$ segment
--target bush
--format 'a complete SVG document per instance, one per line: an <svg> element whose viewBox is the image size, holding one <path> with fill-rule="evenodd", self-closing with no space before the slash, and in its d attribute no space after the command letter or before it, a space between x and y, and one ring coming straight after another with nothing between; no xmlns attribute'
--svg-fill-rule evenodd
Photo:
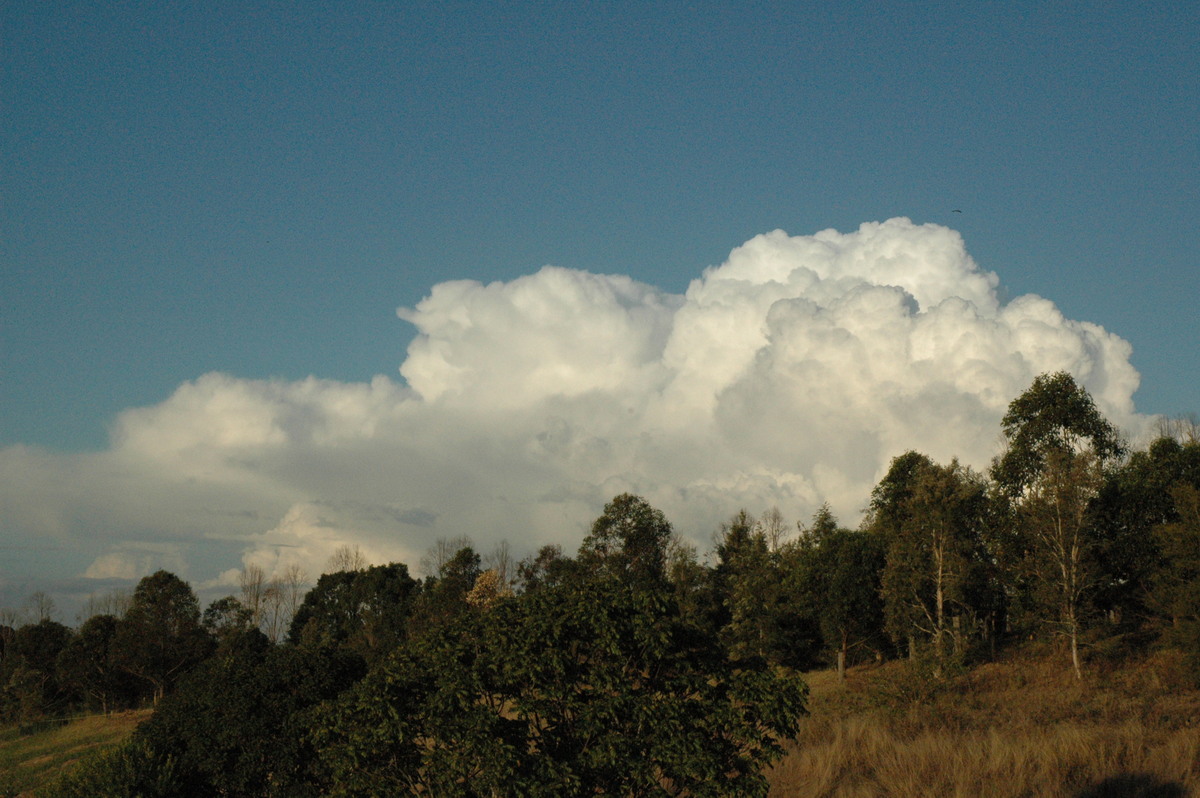
<svg viewBox="0 0 1200 798"><path fill-rule="evenodd" d="M767 795L762 768L782 754L777 740L795 733L807 690L798 676L768 667L762 660L730 662L717 642L685 623L668 593L609 578L578 583L502 601L489 611L473 613L440 633L396 651L341 701L320 715L314 733L330 794L344 796L420 793L437 795L552 796L578 794L657 795L669 784L678 795Z"/></svg>
<svg viewBox="0 0 1200 798"><path fill-rule="evenodd" d="M171 798L178 795L182 786L178 779L176 763L171 757L159 758L144 741L130 740L116 747L89 756L41 794L47 798L129 798L134 795L140 798Z"/></svg>

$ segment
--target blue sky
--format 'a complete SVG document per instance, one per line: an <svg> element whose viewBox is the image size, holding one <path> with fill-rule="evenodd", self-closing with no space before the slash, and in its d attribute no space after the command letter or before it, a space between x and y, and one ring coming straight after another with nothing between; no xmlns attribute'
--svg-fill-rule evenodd
<svg viewBox="0 0 1200 798"><path fill-rule="evenodd" d="M644 494L702 546L713 526L742 506L804 520L825 500L850 523L890 458L909 446L983 467L995 452L1002 409L1041 369L1070 369L1127 428L1147 429L1149 415L1200 412L1200 224L1200 6L1182 3L497 3L11 2L0 13L0 606L40 586L76 598L164 566L218 593L239 565L301 562L315 574L332 547L353 542L375 558L413 562L435 538L474 533L481 546L506 535L516 548L575 540L606 499L625 489Z"/></svg>
<svg viewBox="0 0 1200 798"><path fill-rule="evenodd" d="M954 226L982 267L997 271L1009 292L1035 292L1131 341L1143 384L1135 399L1143 412L1197 411L1200 186L1198 13L1193 4L764 3L734 4L630 3L7 3L4 7L3 138L0 441L72 450L101 447L118 410L162 400L181 382L215 369L238 375L362 379L396 370L413 330L394 316L446 279L506 280L548 264L623 274L676 292L744 240L777 227L799 235L898 216Z"/></svg>

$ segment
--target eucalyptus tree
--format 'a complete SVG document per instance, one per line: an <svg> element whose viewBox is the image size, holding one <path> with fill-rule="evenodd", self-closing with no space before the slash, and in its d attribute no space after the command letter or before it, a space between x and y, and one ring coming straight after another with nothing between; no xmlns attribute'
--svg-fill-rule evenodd
<svg viewBox="0 0 1200 798"><path fill-rule="evenodd" d="M910 501L920 477L927 469L933 466L933 461L925 454L910 450L892 459L886 474L873 489L868 507L867 526L874 532L883 537L885 546L889 544L891 537L895 535L911 514Z"/></svg>
<svg viewBox="0 0 1200 798"><path fill-rule="evenodd" d="M925 454L911 450L893 458L886 474L873 489L864 526L878 541L888 559L896 560L890 549L902 539L904 527L910 524L913 512L913 497L924 474L934 467L933 461ZM911 606L894 594L891 600L885 602L885 626L888 634L898 646L906 645L910 657L916 655L917 633L904 609Z"/></svg>
<svg viewBox="0 0 1200 798"><path fill-rule="evenodd" d="M916 471L897 526L891 531L882 578L882 592L889 632L895 640L928 640L936 663L942 664L950 653L948 642L953 643L953 654L964 654L964 626L973 624L981 610L972 601L983 593L974 582L987 577L983 572L983 523L986 516L986 485L981 476L955 461L946 466L923 462Z"/></svg>
<svg viewBox="0 0 1200 798"><path fill-rule="evenodd" d="M1094 530L1088 526L1088 506L1098 494L1104 478L1104 468L1125 453L1116 428L1098 411L1090 395L1066 372L1039 375L1029 389L1012 401L1001 423L1008 448L992 465L991 475L1002 495L1015 505L1025 573L1035 602L1044 615L1068 640L1074 674L1082 680L1079 643L1087 600L1101 582L1097 558L1099 544Z"/></svg>
<svg viewBox="0 0 1200 798"><path fill-rule="evenodd" d="M1039 375L1028 389L1011 402L1001 423L1006 443L1006 451L992 464L991 475L998 486L1010 496L1018 497L1033 489L1054 467L1066 467L1073 457L1089 455L1101 463L1111 462L1124 454L1125 448L1116 429L1097 409L1090 394L1076 383L1068 372Z"/></svg>

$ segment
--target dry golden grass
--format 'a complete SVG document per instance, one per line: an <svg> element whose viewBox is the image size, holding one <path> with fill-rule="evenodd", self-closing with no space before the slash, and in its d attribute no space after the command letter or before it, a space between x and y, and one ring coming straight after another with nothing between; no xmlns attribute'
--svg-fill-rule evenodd
<svg viewBox="0 0 1200 798"><path fill-rule="evenodd" d="M940 685L911 676L903 662L853 670L844 685L831 673L810 673L811 712L784 759L771 771L772 797L934 796L1084 798L1119 796L1166 798L1200 794L1200 692L1187 688L1179 679L1178 657L1164 652L1137 663L1108 669L1094 668L1081 686L1057 658L1025 657L983 666Z"/></svg>

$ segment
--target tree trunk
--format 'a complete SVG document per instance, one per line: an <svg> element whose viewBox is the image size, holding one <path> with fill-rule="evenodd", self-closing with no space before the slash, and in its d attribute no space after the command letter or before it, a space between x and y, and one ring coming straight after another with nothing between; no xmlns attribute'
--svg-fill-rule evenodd
<svg viewBox="0 0 1200 798"><path fill-rule="evenodd" d="M944 658L945 612L944 605L944 583L945 579L944 566L944 547L938 543L935 536L935 544L933 548L936 563L935 584L935 616L934 637L935 653L939 671Z"/></svg>
<svg viewBox="0 0 1200 798"><path fill-rule="evenodd" d="M1075 676L1078 681L1082 681L1082 671L1080 661L1078 644L1079 626L1072 611L1069 621L1069 633L1072 661Z"/></svg>

